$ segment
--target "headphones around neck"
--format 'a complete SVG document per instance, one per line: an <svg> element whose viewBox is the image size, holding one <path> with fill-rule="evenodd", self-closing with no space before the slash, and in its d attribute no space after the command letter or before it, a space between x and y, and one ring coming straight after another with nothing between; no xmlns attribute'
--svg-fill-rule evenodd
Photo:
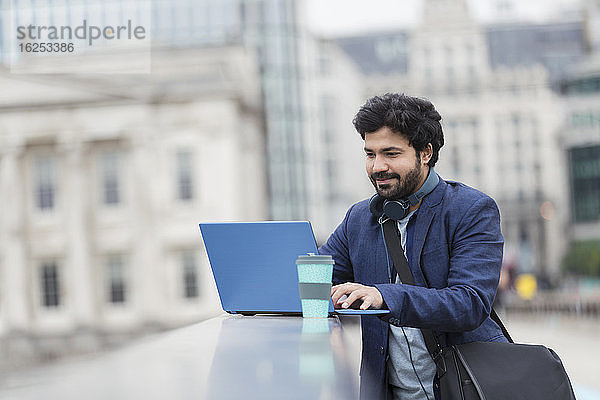
<svg viewBox="0 0 600 400"><path fill-rule="evenodd" d="M410 207L418 204L421 199L432 191L437 186L439 179L433 168L430 168L427 179L418 191L410 195L407 199L393 200L388 200L377 194L373 195L369 201L369 207L371 212L375 217L380 218L384 216L394 220L402 220L408 215L408 211Z"/></svg>

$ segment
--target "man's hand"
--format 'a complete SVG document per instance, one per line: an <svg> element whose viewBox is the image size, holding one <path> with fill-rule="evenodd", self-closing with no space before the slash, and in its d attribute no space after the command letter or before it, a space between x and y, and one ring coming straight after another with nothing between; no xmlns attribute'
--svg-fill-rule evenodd
<svg viewBox="0 0 600 400"><path fill-rule="evenodd" d="M375 309L380 309L383 307L384 303L382 295L376 287L362 285L357 283L345 283L339 285L333 286L331 290L331 297L335 308L343 308L348 308L357 300L363 301L359 309L365 310L371 307ZM344 295L348 296L344 300L340 300Z"/></svg>

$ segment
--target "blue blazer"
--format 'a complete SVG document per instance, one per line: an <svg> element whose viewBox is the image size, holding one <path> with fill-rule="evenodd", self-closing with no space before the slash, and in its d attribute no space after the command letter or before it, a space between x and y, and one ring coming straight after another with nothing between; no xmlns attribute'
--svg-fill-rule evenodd
<svg viewBox="0 0 600 400"><path fill-rule="evenodd" d="M498 285L503 251L503 239L500 228L500 216L496 203L488 196L463 184L441 179L435 189L423 199L421 205L408 224L406 249L408 261L415 280L415 286L390 283L390 277L395 281L395 270L386 250L381 226L369 210L368 199L355 204L348 210L344 219L327 241L319 250L320 254L331 254L335 261L333 277L334 284L354 282L377 287L391 313L384 317L362 316L361 399L384 399L388 396L386 367L389 324L420 328L430 328L437 332L442 346L477 341L506 341L499 327L489 316ZM433 387L437 393L437 381Z"/></svg>

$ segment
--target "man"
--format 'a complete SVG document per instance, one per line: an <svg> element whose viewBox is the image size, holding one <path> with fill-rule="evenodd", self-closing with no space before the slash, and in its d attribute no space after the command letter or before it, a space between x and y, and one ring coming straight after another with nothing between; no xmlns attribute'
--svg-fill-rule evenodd
<svg viewBox="0 0 600 400"><path fill-rule="evenodd" d="M420 328L432 329L437 335L441 346L476 341L506 341L496 323L489 317L499 280L503 244L498 207L490 197L463 184L440 179L433 169L444 141L439 114L429 101L400 94L386 94L371 98L361 107L353 121L355 127L365 141L366 171L377 193L371 201L365 200L355 204L349 209L344 219L318 252L332 255L335 261L332 292L332 299L336 307L346 308L357 305L361 308L390 309L386 316L362 316L361 399L440 399L435 364L425 345ZM381 223L389 217L380 208L386 201L409 205L407 215L399 217L397 224L402 246L416 285L401 284L385 245ZM423 192L426 180L431 187L422 198Z"/></svg>

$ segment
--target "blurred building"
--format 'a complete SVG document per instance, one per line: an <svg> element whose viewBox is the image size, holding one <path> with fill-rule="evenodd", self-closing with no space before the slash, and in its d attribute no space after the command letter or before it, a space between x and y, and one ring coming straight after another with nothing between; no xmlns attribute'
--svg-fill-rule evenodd
<svg viewBox="0 0 600 400"><path fill-rule="evenodd" d="M496 69L504 67L511 68L515 66L530 66L539 65L544 67L548 74L548 78L552 87L555 91L559 90L561 81L565 79L572 66L581 60L587 48L586 28L581 19L547 24L535 24L511 23L495 24L485 28L487 40L489 47L489 57L491 68Z"/></svg>
<svg viewBox="0 0 600 400"><path fill-rule="evenodd" d="M587 39L587 46L592 53L597 53L600 49L600 3L595 0L583 0L582 3L584 23Z"/></svg>
<svg viewBox="0 0 600 400"><path fill-rule="evenodd" d="M320 161L319 166L324 172L324 191L325 197L321 207L325 214L322 219L321 234L318 239L325 240L343 219L348 208L354 203L370 196L375 192L365 172L364 142L353 126L352 119L365 100L364 96L363 77L358 67L333 40L317 39L312 42L313 56L314 80L312 93L313 97L312 106L314 110L316 130L322 141L320 146L313 146L312 150Z"/></svg>
<svg viewBox="0 0 600 400"><path fill-rule="evenodd" d="M102 21L110 21L110 14L121 16L151 13L152 45L179 48L242 45L256 54L259 65L259 80L262 94L264 126L266 133L269 209L268 218L278 220L311 220L318 236L324 237L329 231L323 221L328 212L322 208L327 196L324 186L324 173L320 166L322 162L314 148L320 146L321 139L313 123L316 119L311 104L312 61L309 55L310 38L306 29L303 0L206 0L201 2L186 0L155 0L104 2L96 0L84 0L77 2L54 1L51 8L42 7L34 1L23 12L26 17L39 21L58 19L51 9L76 8L79 12L64 12L59 16L74 26L80 25L82 17ZM6 24L0 31L0 41L4 50L11 34ZM10 9L11 1L0 1L5 9ZM2 51L2 58L7 59L7 51ZM50 17L41 16L50 13Z"/></svg>
<svg viewBox="0 0 600 400"><path fill-rule="evenodd" d="M556 277L566 244L564 236L568 221L568 196L564 188L567 184L566 166L559 144L559 134L565 108L559 90L561 80L586 53L586 39L582 21L578 20L542 25L507 23L485 26L470 18L466 0L425 0L422 19L415 29L339 39L337 43L355 63L363 75L364 97L387 92L400 92L429 98L441 113L446 140L436 169L444 178L460 180L491 195L500 206L506 255L516 258L521 272L533 272L546 277Z"/></svg>
<svg viewBox="0 0 600 400"><path fill-rule="evenodd" d="M322 207L325 202L324 176L318 150L321 140L313 123L315 116L311 107L312 69L309 53L310 42L304 18L304 3L298 0L212 0L197 2L187 0L165 1L155 0L153 4L155 40L170 46L183 47L192 45L217 46L233 42L242 43L257 54L264 111L264 123L266 134L269 205L269 218L277 220L301 220L310 219L318 236L322 236L328 232L323 222L326 214Z"/></svg>
<svg viewBox="0 0 600 400"><path fill-rule="evenodd" d="M210 0L199 3L179 0L174 2L154 2L156 40L166 45L183 47L191 45L218 46L232 42L241 43L257 54L264 111L264 123L266 138L269 203L269 218L276 220L310 220L319 242L324 241L339 222L348 205L370 192L368 181L363 180L362 189L357 190L357 167L351 155L359 154L358 170L362 176L360 141L346 140L348 131L353 131L351 120L362 100L362 82L353 64L338 49L310 36L306 28L305 2L301 0ZM325 64L329 64L336 73L327 72ZM334 60L335 54L340 55L340 61ZM179 17L172 17L174 11Z"/></svg>
<svg viewBox="0 0 600 400"><path fill-rule="evenodd" d="M128 75L19 75L0 71L2 90L0 97L0 339L0 363L83 350L93 350L105 344L143 333L196 321L217 313L220 309L197 223L206 220L262 220L268 216L268 200L262 103L257 59L242 46L224 46L215 48L153 49L152 74ZM103 54L106 63L126 63L121 54ZM72 61L83 65L98 59L82 56Z"/></svg>
<svg viewBox="0 0 600 400"><path fill-rule="evenodd" d="M568 163L570 198L570 226L568 238L574 242L579 242L593 240L600 241L600 59L597 53L578 66L578 67L564 83L563 89L566 97L567 113L562 131L561 140Z"/></svg>
<svg viewBox="0 0 600 400"><path fill-rule="evenodd" d="M142 59L134 53L107 54L90 50L68 65L78 73L64 75L14 74L2 70L2 126L0 132L0 195L5 202L0 217L0 329L4 350L28 354L61 353L69 347L91 347L116 338L197 320L219 309L197 225L202 220L310 219L321 243L340 221L347 206L372 191L366 177L357 191L356 173L363 177L361 141L351 125L352 117L363 100L361 79L352 62L332 63L335 54L344 56L337 46L311 39L305 31L303 2L282 0L137 1L101 2L97 1L55 2L48 8L35 2L19 4L1 0L3 18L79 27L84 19L102 26L118 18L151 14L152 74L122 75L118 72ZM14 43L8 22L0 27L0 54L4 66L9 62ZM116 75L85 75L92 62ZM329 45L332 52L326 55L320 51ZM337 101L338 93L345 93L344 101ZM354 141L346 139L349 130Z"/></svg>

